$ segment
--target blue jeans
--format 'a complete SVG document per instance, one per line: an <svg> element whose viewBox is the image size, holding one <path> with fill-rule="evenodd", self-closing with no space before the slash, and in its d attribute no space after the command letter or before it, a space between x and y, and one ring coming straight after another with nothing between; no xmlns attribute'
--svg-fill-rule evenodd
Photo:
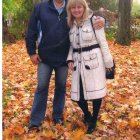
<svg viewBox="0 0 140 140"><path fill-rule="evenodd" d="M36 90L34 99L32 108L31 115L30 123L34 124L35 125L40 125L41 121L44 119L47 105L48 93L49 84L53 69L55 72L55 90L53 104L53 119L61 119L63 114L64 106L65 102L66 86L66 82L68 71L68 70L67 66L63 66L56 68L53 67L43 63L40 63L38 66L38 73L37 77L38 83L37 88Z"/></svg>

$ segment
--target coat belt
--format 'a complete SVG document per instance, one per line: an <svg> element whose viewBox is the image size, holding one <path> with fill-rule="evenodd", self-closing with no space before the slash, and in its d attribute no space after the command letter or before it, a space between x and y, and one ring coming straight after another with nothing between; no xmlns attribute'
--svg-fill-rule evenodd
<svg viewBox="0 0 140 140"><path fill-rule="evenodd" d="M73 48L73 52L78 52L79 53L87 51L89 51L96 48L100 48L99 44L94 44L96 45L92 45L87 47L75 48Z"/></svg>

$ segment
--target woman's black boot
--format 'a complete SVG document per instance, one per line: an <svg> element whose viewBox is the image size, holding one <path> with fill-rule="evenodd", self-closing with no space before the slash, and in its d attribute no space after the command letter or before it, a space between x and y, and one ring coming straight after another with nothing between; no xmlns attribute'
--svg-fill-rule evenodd
<svg viewBox="0 0 140 140"><path fill-rule="evenodd" d="M89 125L86 133L89 134L90 134L94 131L96 127L97 119L92 119L92 120Z"/></svg>

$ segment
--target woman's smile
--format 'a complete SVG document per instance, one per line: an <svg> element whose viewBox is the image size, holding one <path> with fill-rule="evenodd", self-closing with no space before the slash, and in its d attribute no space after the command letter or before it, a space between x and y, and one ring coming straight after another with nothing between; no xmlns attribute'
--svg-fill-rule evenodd
<svg viewBox="0 0 140 140"><path fill-rule="evenodd" d="M84 7L82 5L78 4L74 5L76 6L71 7L71 12L72 16L76 19L81 19L83 15L84 11Z"/></svg>

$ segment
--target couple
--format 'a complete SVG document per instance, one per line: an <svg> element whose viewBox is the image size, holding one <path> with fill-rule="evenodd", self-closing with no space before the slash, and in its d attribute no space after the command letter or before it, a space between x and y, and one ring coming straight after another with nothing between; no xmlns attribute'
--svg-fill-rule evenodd
<svg viewBox="0 0 140 140"><path fill-rule="evenodd" d="M90 134L94 131L96 127L97 119L103 97L106 95L106 84L105 71L110 69L113 65L113 61L108 46L105 36L104 30L103 26L104 22L102 18L95 17L89 8L85 0L49 0L48 2L44 2L39 4L35 7L30 19L29 24L28 30L26 38L26 43L27 51L33 64L38 65L38 73L37 77L38 83L36 91L32 108L30 122L28 126L29 130L33 128L38 128L41 124L42 120L44 119L47 105L48 91L50 79L53 69L55 72L55 91L53 103L53 120L54 124L58 124L63 125L63 114L65 101L66 87L66 82L68 71L68 67L72 72L72 76L71 99L77 102L84 114L84 123L89 125L86 133ZM36 41L37 41L39 32L38 27L38 21L40 22L42 34L41 40L38 47L38 53L36 53ZM91 100L93 104L93 113L91 114L88 109L87 100Z"/></svg>

